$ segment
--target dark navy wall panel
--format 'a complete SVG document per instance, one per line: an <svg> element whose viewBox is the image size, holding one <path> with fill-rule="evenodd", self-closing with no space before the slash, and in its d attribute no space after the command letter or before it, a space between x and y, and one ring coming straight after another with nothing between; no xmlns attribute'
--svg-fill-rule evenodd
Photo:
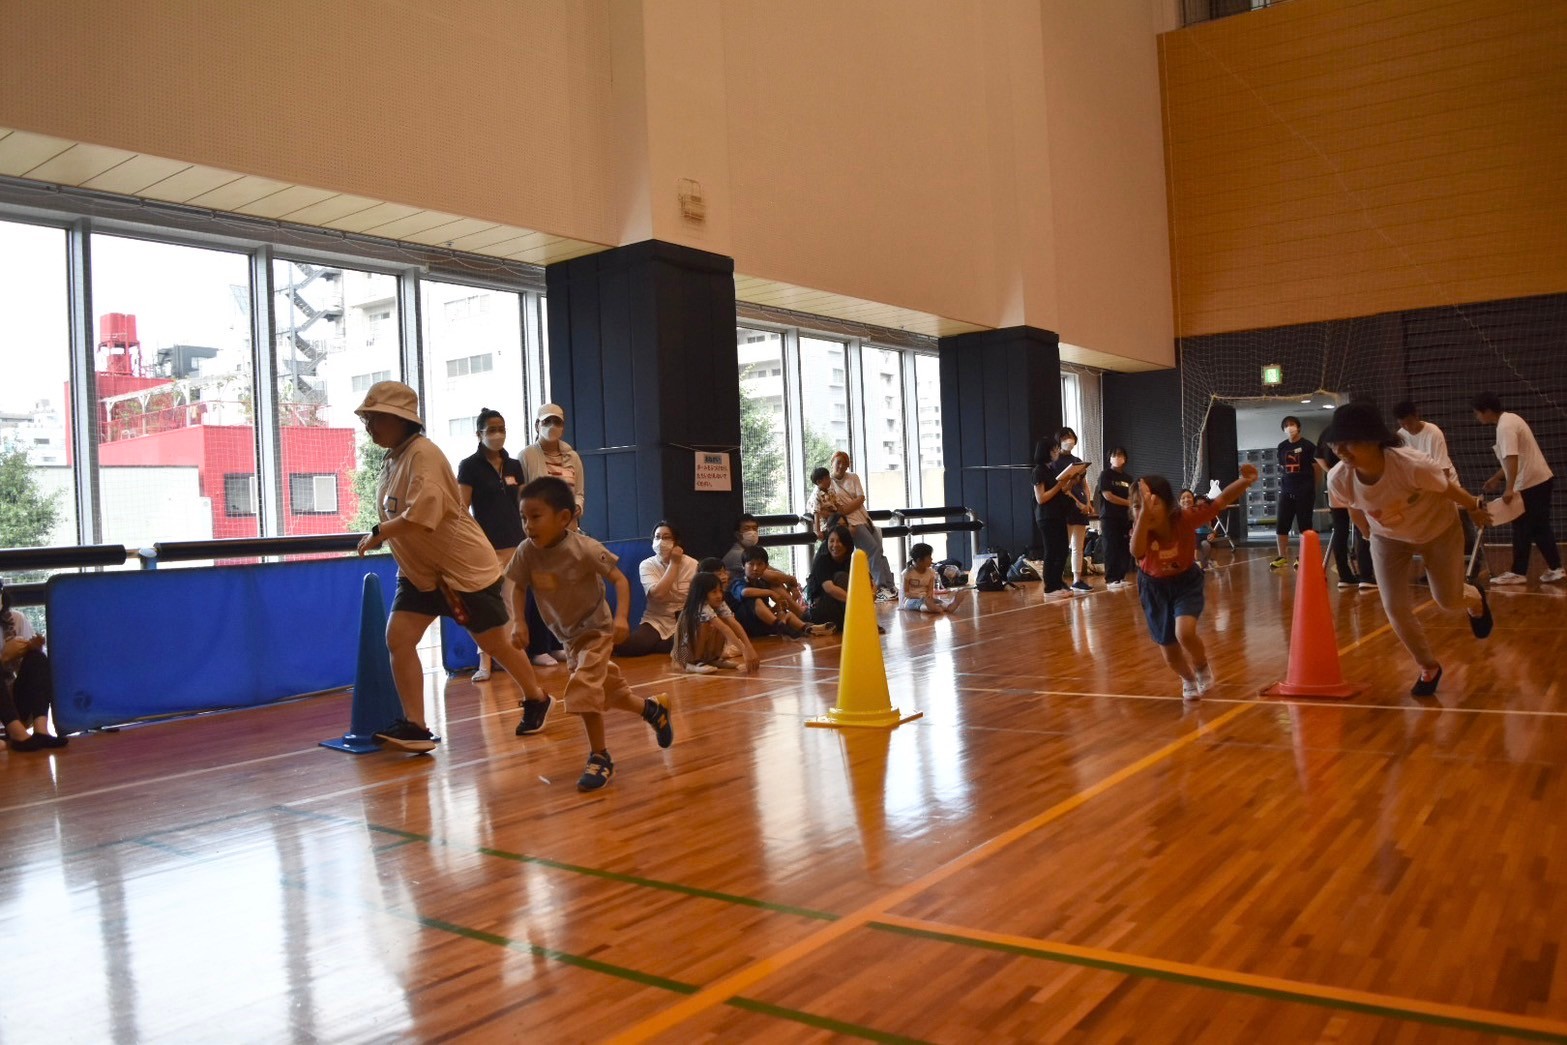
<svg viewBox="0 0 1567 1045"><path fill-rule="evenodd" d="M584 526L600 539L643 538L660 518L668 518L682 534L686 548L695 555L725 551L742 502L739 478L740 405L735 363L735 302L731 259L658 241L648 241L549 266L545 274L551 302L551 372L569 371L573 378L560 394L561 405L588 423L568 426L568 436L603 481L590 491ZM698 493L694 488L696 449L732 452L732 491ZM554 308L558 293L571 303L569 309Z"/></svg>
<svg viewBox="0 0 1567 1045"><path fill-rule="evenodd" d="M1034 441L1061 424L1059 339L1052 332L1030 328L1013 328L943 338L939 347L947 500L973 508L987 524L981 544L1004 547L1015 554L1034 544L1031 454Z"/></svg>

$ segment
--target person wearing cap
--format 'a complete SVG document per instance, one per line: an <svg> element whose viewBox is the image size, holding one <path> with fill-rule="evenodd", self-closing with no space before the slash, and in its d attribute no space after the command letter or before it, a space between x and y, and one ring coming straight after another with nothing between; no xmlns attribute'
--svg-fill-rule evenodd
<svg viewBox="0 0 1567 1045"><path fill-rule="evenodd" d="M519 453L525 484L544 477L553 477L565 482L572 491L576 507L570 528L578 532L585 501L585 478L581 456L563 439L565 412L559 404L545 403L536 412L534 426L536 439ZM533 663L543 668L566 662L567 654L538 611L531 593L526 602L526 621L530 638L527 651Z"/></svg>
<svg viewBox="0 0 1567 1045"><path fill-rule="evenodd" d="M525 656L510 646L507 608L502 596L502 573L490 542L462 502L454 475L444 453L424 435L415 391L401 382L383 381L372 385L356 411L373 443L388 450L377 490L378 522L357 546L360 555L387 545L398 565L398 581L386 634L394 680L405 716L375 735L378 740L415 753L432 750L439 741L423 723L423 669L416 649L419 641L435 617L450 616L470 631L480 649L500 662L525 693L524 719L518 735L540 732L553 702L542 690Z"/></svg>
<svg viewBox="0 0 1567 1045"><path fill-rule="evenodd" d="M12 608L9 592L0 580L0 690L0 724L4 727L6 743L11 750L27 752L53 749L67 746L67 738L48 733L48 718L54 706L54 690L51 667L44 649L45 637L36 633L27 617Z"/></svg>
<svg viewBox="0 0 1567 1045"><path fill-rule="evenodd" d="M1346 508L1363 536L1368 536L1381 599L1390 626L1421 669L1410 693L1423 698L1435 695L1443 670L1414 611L1411 584L1412 561L1416 555L1424 561L1432 599L1445 611L1465 610L1474 636L1483 639L1491 633L1493 620L1485 590L1465 582L1464 534L1452 504L1466 511L1479 527L1490 521L1480 499L1464 490L1431 456L1408 447L1388 428L1375 404L1358 400L1338 408L1323 439L1340 459L1327 476L1330 505Z"/></svg>
<svg viewBox="0 0 1567 1045"><path fill-rule="evenodd" d="M547 476L561 479L572 489L577 508L573 529L580 528L580 521L585 501L585 481L581 456L562 438L565 424L565 412L559 404L545 403L536 412L535 426L536 440L521 451L520 460L528 482Z"/></svg>

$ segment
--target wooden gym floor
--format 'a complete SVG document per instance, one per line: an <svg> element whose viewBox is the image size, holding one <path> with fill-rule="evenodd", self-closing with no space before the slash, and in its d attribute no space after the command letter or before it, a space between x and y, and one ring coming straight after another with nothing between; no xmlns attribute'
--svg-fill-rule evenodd
<svg viewBox="0 0 1567 1045"><path fill-rule="evenodd" d="M58 755L0 754L0 1037L8 1042L667 1041L1454 1042L1567 1039L1567 699L1561 683L1567 592L1559 585L1496 594L1497 633L1477 644L1461 619L1422 609L1447 671L1434 702L1406 696L1414 672L1371 593L1331 592L1345 675L1370 687L1360 698L1333 705L1258 699L1258 690L1284 675L1294 577L1270 575L1262 550L1220 557L1202 626L1220 682L1210 699L1188 707L1144 631L1133 590L1042 606L1038 588L973 597L956 619L935 621L880 606L893 702L925 716L890 733L804 729L803 720L834 704L839 640L764 643L760 676L670 677L660 656L624 663L639 693L669 693L678 737L667 753L628 715L610 727L617 775L605 793L584 797L573 787L586 753L579 723L558 713L538 737L515 738L514 687L429 676L433 726L447 739L436 756L345 755L315 746L349 721L342 694L80 738Z"/></svg>

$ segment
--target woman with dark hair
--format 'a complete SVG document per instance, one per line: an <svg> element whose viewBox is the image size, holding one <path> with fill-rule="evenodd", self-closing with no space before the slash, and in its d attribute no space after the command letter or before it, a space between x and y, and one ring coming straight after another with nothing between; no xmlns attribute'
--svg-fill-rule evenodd
<svg viewBox="0 0 1567 1045"><path fill-rule="evenodd" d="M1071 594L1063 580L1069 549L1068 521L1072 505L1066 490L1081 477L1082 468L1064 459L1059 444L1053 435L1038 440L1034 453L1033 490L1036 503L1034 511L1044 553L1043 568L1043 587L1045 601L1059 601L1070 598Z"/></svg>
<svg viewBox="0 0 1567 1045"><path fill-rule="evenodd" d="M1082 465L1077 471L1077 479L1066 488L1064 505L1070 550L1070 562L1073 581L1070 590L1075 593L1086 593L1093 590L1085 577L1085 558L1087 527L1092 513L1090 497L1084 478L1087 466L1074 454L1079 440L1073 428L1063 426L1056 435L1063 467Z"/></svg>
<svg viewBox="0 0 1567 1045"><path fill-rule="evenodd" d="M1197 701L1215 685L1215 676L1196 626L1205 604L1203 573L1197 562L1198 531L1239 499L1259 475L1255 465L1247 463L1240 466L1241 477L1228 485L1213 502L1194 503L1191 508L1182 510L1167 478L1148 474L1137 482L1131 552L1138 561L1138 590L1147 626L1167 664L1181 679L1183 700Z"/></svg>
<svg viewBox="0 0 1567 1045"><path fill-rule="evenodd" d="M66 738L48 733L48 718L54 706L54 690L50 663L44 649L45 637L35 632L28 618L12 608L10 595L0 580L0 634L4 640L0 651L0 722L4 725L6 742L12 750L28 752L64 747L68 742Z"/></svg>
<svg viewBox="0 0 1567 1045"><path fill-rule="evenodd" d="M508 455L504 447L507 431L505 419L498 411L482 407L476 419L476 433L480 440L476 453L460 462L457 472L458 491L463 507L471 512L495 551L497 564L504 573L524 536L517 495L526 481L521 463ZM478 668L471 681L480 682L491 678L492 660L488 653L480 651ZM512 582L503 579L503 599L510 605Z"/></svg>
<svg viewBox="0 0 1567 1045"><path fill-rule="evenodd" d="M1474 636L1487 638L1494 624L1485 590L1465 582L1464 534L1453 504L1467 512L1478 527L1490 521L1481 500L1463 489L1437 462L1422 452L1405 447L1387 427L1374 403L1352 402L1338 408L1323 439L1340 459L1327 478L1330 504L1347 509L1362 535L1369 537L1380 597L1390 626L1421 669L1410 693L1419 697L1435 696L1443 671L1414 612L1410 584L1413 558L1418 555L1424 563L1431 596L1442 610L1465 610Z"/></svg>
<svg viewBox="0 0 1567 1045"><path fill-rule="evenodd" d="M653 554L641 562L639 575L647 599L641 621L624 642L614 648L613 655L619 657L634 657L671 651L679 619L693 578L697 572L697 562L685 554L678 542L678 533L670 523L661 520L655 527L652 536Z"/></svg>
<svg viewBox="0 0 1567 1045"><path fill-rule="evenodd" d="M733 610L726 604L724 590L719 578L715 573L699 572L692 579L684 607L681 613L671 657L675 665L688 673L709 674L721 668L731 669L743 666L752 675L759 669L759 657L745 632L737 622Z"/></svg>
<svg viewBox="0 0 1567 1045"><path fill-rule="evenodd" d="M841 523L828 532L813 562L806 584L810 621L817 625L832 624L842 631L848 594L850 565L854 544L853 534L848 526Z"/></svg>

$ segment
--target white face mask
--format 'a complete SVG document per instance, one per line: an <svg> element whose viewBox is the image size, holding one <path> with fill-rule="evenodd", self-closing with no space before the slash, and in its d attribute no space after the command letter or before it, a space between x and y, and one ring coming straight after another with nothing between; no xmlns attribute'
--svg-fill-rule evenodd
<svg viewBox="0 0 1567 1045"><path fill-rule="evenodd" d="M547 441L557 441L563 436L563 424L548 424L542 427L542 437Z"/></svg>
<svg viewBox="0 0 1567 1045"><path fill-rule="evenodd" d="M1298 435L1299 431L1298 427L1292 425L1286 427L1285 430L1286 436L1292 440Z"/></svg>
<svg viewBox="0 0 1567 1045"><path fill-rule="evenodd" d="M663 557L667 557L675 544L672 539L655 539L652 543L652 550L654 554Z"/></svg>
<svg viewBox="0 0 1567 1045"><path fill-rule="evenodd" d="M486 434L482 440L487 449L494 451L498 451L503 448L505 440L505 433L498 433L496 434Z"/></svg>
<svg viewBox="0 0 1567 1045"><path fill-rule="evenodd" d="M1075 448L1077 442L1073 439L1068 438L1061 441L1061 447L1064 452L1071 453Z"/></svg>
<svg viewBox="0 0 1567 1045"><path fill-rule="evenodd" d="M759 540L759 534L754 531L742 531L739 536L739 542L742 546L747 548L755 546Z"/></svg>

